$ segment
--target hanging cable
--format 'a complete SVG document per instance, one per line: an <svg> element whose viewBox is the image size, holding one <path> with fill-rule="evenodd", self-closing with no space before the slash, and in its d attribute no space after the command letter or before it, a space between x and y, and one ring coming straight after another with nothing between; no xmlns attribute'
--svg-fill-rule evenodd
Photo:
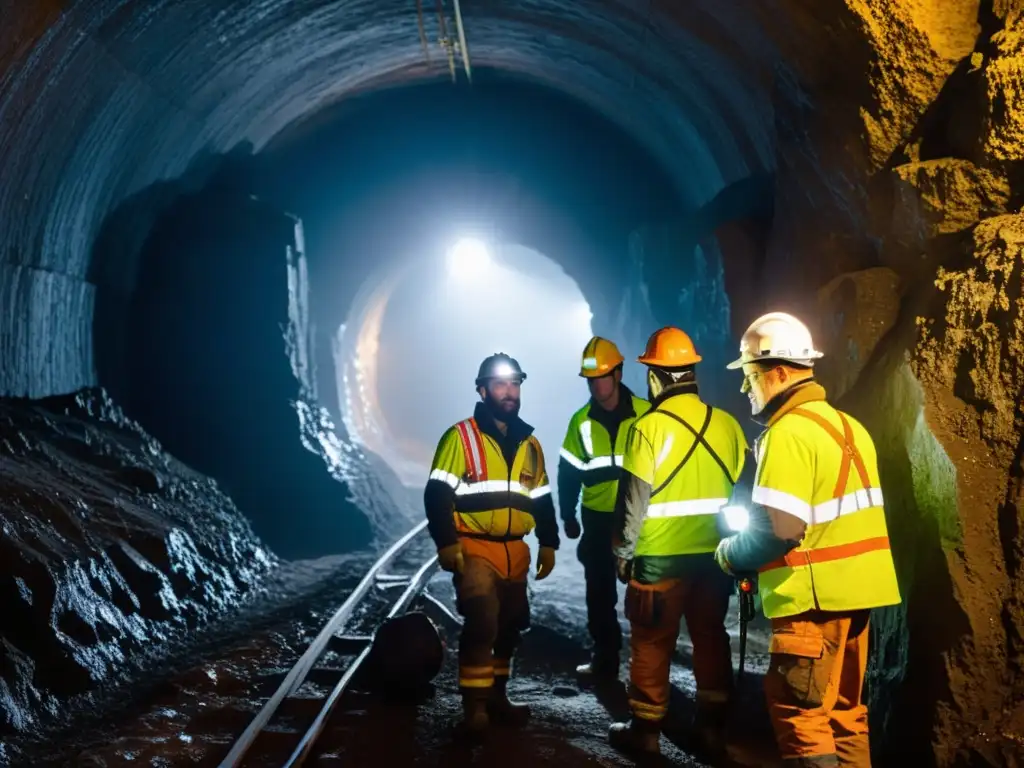
<svg viewBox="0 0 1024 768"><path fill-rule="evenodd" d="M422 49L428 65L431 63L431 58L428 44L426 36L423 12L422 0L416 0L417 14L418 30Z"/></svg>
<svg viewBox="0 0 1024 768"><path fill-rule="evenodd" d="M436 7L438 16L439 30L441 36L440 43L445 49L447 54L450 71L453 83L457 82L456 70L454 58L453 42L448 38L447 25L444 17L443 0L436 0Z"/></svg>
<svg viewBox="0 0 1024 768"><path fill-rule="evenodd" d="M456 23L459 40L460 49L468 82L472 83L472 78L470 58L463 22L460 5L460 0L453 0L454 6Z"/></svg>

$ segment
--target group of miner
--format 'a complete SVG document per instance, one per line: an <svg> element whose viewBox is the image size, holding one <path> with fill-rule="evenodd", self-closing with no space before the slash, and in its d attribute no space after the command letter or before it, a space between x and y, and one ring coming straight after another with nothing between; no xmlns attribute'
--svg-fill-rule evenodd
<svg viewBox="0 0 1024 768"><path fill-rule="evenodd" d="M691 641L697 704L687 740L693 753L713 764L726 761L726 733L735 683L726 617L739 578L755 577L765 616L771 621L770 662L764 678L765 696L781 758L789 766L871 765L864 690L870 609L901 602L886 526L875 446L859 421L832 406L813 373L819 352L806 325L791 315L775 311L753 321L740 341L740 357L726 368L740 371L754 421L764 428L751 450L736 418L700 398L698 370L702 359L687 332L672 326L655 331L638 361L647 368L647 400L622 384L623 355L611 340L594 336L583 350L580 371L591 397L569 420L558 465L558 496L564 535L580 539L577 552L585 573L588 628L593 641L592 659L575 670L595 682L618 679L622 634L616 610L619 580L626 584L624 615L630 624L629 721L611 725L608 738L614 747L642 755L656 754L670 695L670 666L683 619ZM426 513L442 569L452 572L462 626L457 655L464 715L456 727L462 736L478 736L493 723L519 725L529 718L529 707L509 699L507 688L514 654L530 618L526 583L532 557L523 537L535 530L539 546L535 579L550 575L561 540L541 443L519 415L521 386L527 377L514 358L500 352L483 361L475 383L480 398L473 416L447 429L437 448L425 492ZM748 524L731 532L722 511L739 502L749 511Z"/></svg>

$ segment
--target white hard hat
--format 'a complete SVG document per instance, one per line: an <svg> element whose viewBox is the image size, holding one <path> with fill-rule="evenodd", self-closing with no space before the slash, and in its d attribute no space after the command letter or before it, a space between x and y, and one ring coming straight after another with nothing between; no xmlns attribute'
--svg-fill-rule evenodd
<svg viewBox="0 0 1024 768"><path fill-rule="evenodd" d="M782 312L772 312L759 317L748 328L740 341L740 358L729 364L727 369L737 369L746 363L765 361L779 361L812 367L814 362L824 354L815 350L810 332L802 322L793 316Z"/></svg>

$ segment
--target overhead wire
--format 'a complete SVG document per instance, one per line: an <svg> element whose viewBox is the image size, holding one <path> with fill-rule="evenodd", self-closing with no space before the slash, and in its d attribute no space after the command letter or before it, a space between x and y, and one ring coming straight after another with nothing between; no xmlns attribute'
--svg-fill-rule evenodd
<svg viewBox="0 0 1024 768"><path fill-rule="evenodd" d="M435 0L439 26L439 31L441 38L439 42L445 48L447 55L449 67L453 83L457 82L456 67L454 57L453 42L448 38L447 26L444 15L443 0Z"/></svg>
<svg viewBox="0 0 1024 768"><path fill-rule="evenodd" d="M432 63L427 39L425 29L422 0L416 0L418 31L422 49L427 62L428 66Z"/></svg>

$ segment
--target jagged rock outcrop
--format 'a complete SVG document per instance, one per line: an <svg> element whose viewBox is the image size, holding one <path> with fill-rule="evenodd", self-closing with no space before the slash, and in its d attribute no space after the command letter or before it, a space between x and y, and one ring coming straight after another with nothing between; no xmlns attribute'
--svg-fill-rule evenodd
<svg viewBox="0 0 1024 768"><path fill-rule="evenodd" d="M1005 764L1024 742L1024 693L1020 680L1022 609L1019 575L1022 547L1019 504L1023 424L1019 402L1024 391L1020 273L1024 237L1018 163L1024 156L1020 111L1024 82L1021 12L1009 3L946 2L816 3L815 14L845 20L791 59L776 84L778 147L776 214L760 275L767 306L802 312L828 352L818 374L835 399L869 428L878 448L892 543L904 598L903 606L876 612L872 638L876 652L870 672L876 747L895 756L929 742L934 764ZM725 237L722 242L749 250L752 239ZM735 271L738 259L726 252L727 269ZM726 284L743 282L727 273Z"/></svg>
<svg viewBox="0 0 1024 768"><path fill-rule="evenodd" d="M259 592L260 582L278 561L253 534L250 525L214 483L173 459L100 390L31 402L0 399L0 560L4 565L0 580L0 743L46 726L52 726L158 659L196 630L234 610Z"/></svg>

